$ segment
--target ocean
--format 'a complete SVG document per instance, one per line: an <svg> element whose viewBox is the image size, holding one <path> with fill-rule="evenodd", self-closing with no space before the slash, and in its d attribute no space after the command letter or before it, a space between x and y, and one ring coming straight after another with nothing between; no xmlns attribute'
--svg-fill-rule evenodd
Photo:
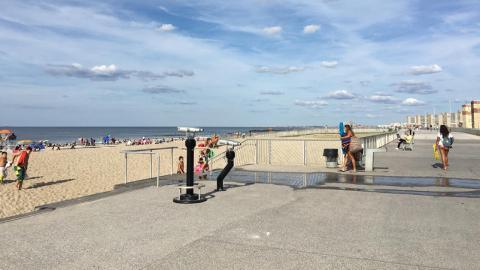
<svg viewBox="0 0 480 270"><path fill-rule="evenodd" d="M151 138L161 138L180 137L185 136L185 133L178 132L176 127L0 127L0 129L12 129L17 136L17 140L34 140L32 141L48 140L53 143L70 143L75 141L82 137L87 138L93 138L100 142L103 136L108 135L118 139L135 139L144 137ZM269 128L263 127L205 127L203 132L197 134L200 136L209 136L213 134L217 134L222 137L228 136L238 132L248 134L252 130L266 130ZM272 130L288 130L293 129L292 127L276 127Z"/></svg>

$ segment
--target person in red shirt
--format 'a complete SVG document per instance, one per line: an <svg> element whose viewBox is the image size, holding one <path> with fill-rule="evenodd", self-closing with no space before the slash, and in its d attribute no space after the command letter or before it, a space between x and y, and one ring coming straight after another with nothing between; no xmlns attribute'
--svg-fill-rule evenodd
<svg viewBox="0 0 480 270"><path fill-rule="evenodd" d="M17 176L17 181L16 186L18 190L22 190L23 181L25 178L26 172L28 168L28 163L30 155L31 151L32 153L32 149L29 145L25 150L14 153L13 157L12 164L15 164L14 170L15 168Z"/></svg>

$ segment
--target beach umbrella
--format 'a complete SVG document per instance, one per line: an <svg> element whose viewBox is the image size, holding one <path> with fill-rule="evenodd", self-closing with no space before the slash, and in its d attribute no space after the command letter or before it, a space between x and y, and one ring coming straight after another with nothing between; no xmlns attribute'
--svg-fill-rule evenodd
<svg viewBox="0 0 480 270"><path fill-rule="evenodd" d="M12 131L7 129L2 129L4 130L0 130L0 134L9 134L14 133Z"/></svg>
<svg viewBox="0 0 480 270"><path fill-rule="evenodd" d="M29 144L33 142L32 140L21 140L17 141L17 144Z"/></svg>

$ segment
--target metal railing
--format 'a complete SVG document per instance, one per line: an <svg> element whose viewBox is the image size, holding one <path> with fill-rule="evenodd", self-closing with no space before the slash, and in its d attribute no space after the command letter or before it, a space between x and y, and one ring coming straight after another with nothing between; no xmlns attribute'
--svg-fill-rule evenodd
<svg viewBox="0 0 480 270"><path fill-rule="evenodd" d="M327 148L339 149L339 153L341 153L341 146L339 138L319 139L280 138L258 138L244 140L240 147L235 148L236 155L235 162L235 166L252 165L250 164L261 165L321 165L325 164L325 159L323 156L323 150ZM396 132L389 132L387 133L377 134L363 137L359 137L364 149L374 149L382 147L396 139ZM210 160L210 168L215 169L220 168L226 164L224 157L224 151Z"/></svg>
<svg viewBox="0 0 480 270"><path fill-rule="evenodd" d="M136 150L125 150L120 152L124 154L125 160L125 184L129 183L128 182L128 155L150 155L150 178L153 178L153 156L156 156L157 160L157 169L156 184L159 188L160 175L161 153L160 151L165 150L170 150L171 160L171 167L170 174L173 175L174 153L173 151L179 147L165 147L163 148L142 149Z"/></svg>

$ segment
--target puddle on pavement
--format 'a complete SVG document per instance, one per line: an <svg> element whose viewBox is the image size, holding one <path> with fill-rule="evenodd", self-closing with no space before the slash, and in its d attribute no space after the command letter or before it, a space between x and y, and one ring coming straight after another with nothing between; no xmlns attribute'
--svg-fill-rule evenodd
<svg viewBox="0 0 480 270"><path fill-rule="evenodd" d="M353 175L332 173L307 173L248 171L241 170L234 170L227 175L225 181L245 183L264 183L290 186L297 189L304 188L331 189L363 191L402 194L406 194L432 196L445 196L472 197L480 198L480 184L480 180L468 179L441 178L405 177ZM479 189L472 191L443 191L431 191L404 189L373 188L367 186L417 187L436 187L474 189ZM327 183L336 183L355 184L355 187L349 186L328 186ZM217 177L220 171L214 171L210 177L213 181Z"/></svg>

